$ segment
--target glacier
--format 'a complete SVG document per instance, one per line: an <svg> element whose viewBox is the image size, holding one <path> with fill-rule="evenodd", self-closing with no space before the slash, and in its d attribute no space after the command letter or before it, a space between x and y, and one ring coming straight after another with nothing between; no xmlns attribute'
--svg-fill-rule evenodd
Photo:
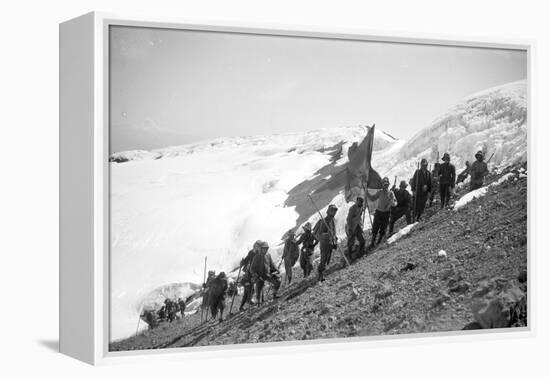
<svg viewBox="0 0 550 377"><path fill-rule="evenodd" d="M223 138L149 151L128 151L113 153L110 157L110 237L110 287L111 291L110 336L111 341L132 335L136 330L136 319L143 308L171 295L190 296L203 280L204 256L208 258L208 270L232 271L257 239L265 239L271 246L270 251L276 260L282 251L282 237L289 230L298 228L307 221L314 222L320 217L306 205L307 194L315 194L322 214L330 202L340 207L337 214L338 234L343 237L345 218L350 204L345 202L341 178L347 162L347 151L353 142L360 142L368 130L364 126L330 128L298 133ZM489 167L498 169L527 159L527 81L519 81L477 93L466 98L408 141L400 140L376 128L372 166L383 176L409 180L420 157L434 163L438 153L450 152L458 172L479 148L495 154Z"/></svg>

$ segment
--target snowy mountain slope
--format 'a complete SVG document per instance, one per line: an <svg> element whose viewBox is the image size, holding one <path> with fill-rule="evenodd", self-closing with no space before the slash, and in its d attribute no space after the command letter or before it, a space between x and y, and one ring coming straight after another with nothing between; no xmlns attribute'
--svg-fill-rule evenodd
<svg viewBox="0 0 550 377"><path fill-rule="evenodd" d="M348 147L355 141L359 142L368 133L365 127L323 129L304 133L226 138L151 151L132 151L115 153L111 157L111 340L118 339L133 334L140 307L171 291L160 287L189 287L183 283L202 283L204 256L208 256L208 269L228 271L235 267L256 239L268 240L275 259L281 252L281 238L290 229L298 227L308 220L314 222L319 219L306 194L312 194L322 213L330 203L338 204L337 231L342 237L348 206L342 195ZM458 170L462 168L464 161L472 158L475 151L484 147L491 153L495 151L491 166L498 167L525 160L527 135L525 82L517 82L482 92L467 98L409 141L398 140L377 129L374 142L373 167L382 175L409 180L419 158L425 157L434 162L433 144L441 153L449 151Z"/></svg>
<svg viewBox="0 0 550 377"><path fill-rule="evenodd" d="M494 153L491 163L493 167L507 166L513 163L526 161L527 155L527 82L523 80L516 82L485 90L469 96L435 121L428 127L418 133L401 148L399 152L391 156L391 160L395 165L385 174L402 177L414 169L417 160L421 158L427 158L430 163L436 162L438 151L441 158L444 152L449 152L453 163L457 169L462 169L467 161L473 162L476 151L485 150L489 156Z"/></svg>
<svg viewBox="0 0 550 377"><path fill-rule="evenodd" d="M290 190L302 182L312 178L316 171L343 158L349 145L354 141L360 141L367 131L363 127L318 130L306 133L267 136L227 138L148 152L144 151L121 152L112 155L111 160L125 163L111 163L111 285L112 289L111 338L116 339L126 336L135 330L135 320L144 300L149 300L153 291L159 287L175 283L202 282L204 257L208 256L208 269L219 271L233 269L257 238L267 240L272 246L271 251L276 256L280 251L281 236L296 225L297 214L294 208L284 205ZM375 148L381 150L397 142L385 133L376 133Z"/></svg>

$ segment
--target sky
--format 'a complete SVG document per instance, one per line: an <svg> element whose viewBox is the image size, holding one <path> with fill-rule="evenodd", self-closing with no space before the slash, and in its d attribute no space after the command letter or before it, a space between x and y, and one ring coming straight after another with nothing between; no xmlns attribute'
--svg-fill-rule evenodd
<svg viewBox="0 0 550 377"><path fill-rule="evenodd" d="M378 42L292 37L115 26L110 29L110 127L111 153L125 150L154 149L222 137L301 132L320 128L377 124L377 128L401 139L407 140L465 97L481 90L527 78L526 52L522 51Z"/></svg>

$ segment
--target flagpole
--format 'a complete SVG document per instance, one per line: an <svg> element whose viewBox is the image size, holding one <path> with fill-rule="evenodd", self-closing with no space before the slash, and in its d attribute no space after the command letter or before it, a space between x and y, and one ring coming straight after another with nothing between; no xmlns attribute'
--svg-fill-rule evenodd
<svg viewBox="0 0 550 377"><path fill-rule="evenodd" d="M367 189L363 182L363 189L365 196L364 200L365 206L369 214L368 218L372 229L373 226L371 217L370 213L370 209L368 203L367 193ZM364 209L363 211L363 216L362 223L362 227L364 227L364 220L366 211Z"/></svg>
<svg viewBox="0 0 550 377"><path fill-rule="evenodd" d="M369 169L367 172L367 177L366 188L364 183L363 182L363 187L365 195L364 201L365 203L365 207L368 211L369 215L369 221L372 229L373 227L370 208L369 208L367 195L368 185L368 180L370 172L371 166L370 161L369 164ZM373 150L373 146L375 135L375 124L374 122L372 126L373 132L373 137L372 135L370 150L372 155ZM364 211L363 218L363 227L364 225L364 216L365 212Z"/></svg>

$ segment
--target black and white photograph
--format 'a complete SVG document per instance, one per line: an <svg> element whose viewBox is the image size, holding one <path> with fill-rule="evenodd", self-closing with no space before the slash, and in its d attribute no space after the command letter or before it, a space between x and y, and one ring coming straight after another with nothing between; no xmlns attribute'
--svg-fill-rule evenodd
<svg viewBox="0 0 550 377"><path fill-rule="evenodd" d="M528 327L528 162L529 102L528 59L527 50L371 40L110 25L108 37L109 247L109 351L120 351L286 342L305 343L394 336L502 331Z"/></svg>

